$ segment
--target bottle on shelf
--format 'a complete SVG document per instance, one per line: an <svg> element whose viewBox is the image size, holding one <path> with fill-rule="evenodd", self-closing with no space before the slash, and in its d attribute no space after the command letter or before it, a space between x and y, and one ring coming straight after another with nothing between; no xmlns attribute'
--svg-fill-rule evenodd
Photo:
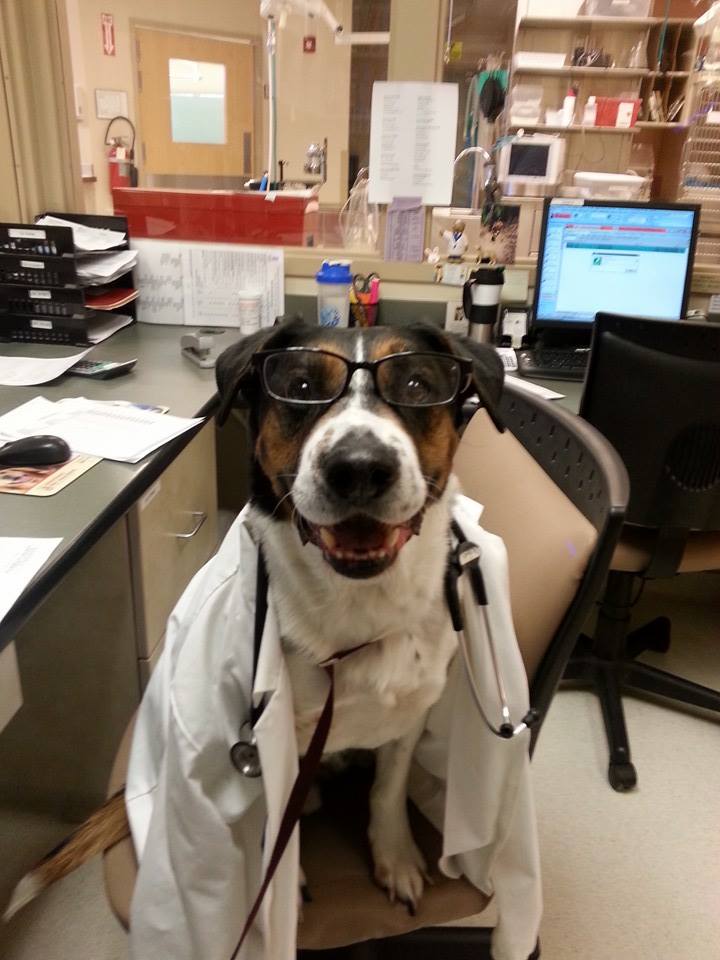
<svg viewBox="0 0 720 960"><path fill-rule="evenodd" d="M597 113L597 104L595 95L588 96L588 98L583 111L583 115L582 124L585 126L595 126Z"/></svg>
<svg viewBox="0 0 720 960"><path fill-rule="evenodd" d="M577 88L571 85L568 90L563 102L562 111L562 125L568 127L572 125L574 119L575 113L577 94Z"/></svg>

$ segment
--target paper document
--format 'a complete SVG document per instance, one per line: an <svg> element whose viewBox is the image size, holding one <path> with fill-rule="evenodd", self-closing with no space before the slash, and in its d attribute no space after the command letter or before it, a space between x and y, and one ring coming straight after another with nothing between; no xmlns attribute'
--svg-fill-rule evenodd
<svg viewBox="0 0 720 960"><path fill-rule="evenodd" d="M19 597L62 540L62 538L24 538L0 537L0 582L2 586L0 593L0 621L4 618Z"/></svg>
<svg viewBox="0 0 720 960"><path fill-rule="evenodd" d="M70 227L73 231L73 240L76 250L87 252L101 251L116 247L125 242L126 236L124 232L101 228L95 228L53 216L45 216L36 221L37 225L47 226Z"/></svg>
<svg viewBox="0 0 720 960"><path fill-rule="evenodd" d="M419 262L423 260L425 219L425 214L420 197L395 197L387 210L385 241L385 260Z"/></svg>
<svg viewBox="0 0 720 960"><path fill-rule="evenodd" d="M101 254L85 257L76 261L76 266L78 277L89 285L96 285L108 283L128 272L135 264L137 260L137 251L131 250L123 250L110 253Z"/></svg>
<svg viewBox="0 0 720 960"><path fill-rule="evenodd" d="M272 326L276 318L284 313L284 257L282 249L235 244L183 242L142 239L131 241L139 254L135 282L140 291L137 316L140 322L197 326L240 327L239 292L260 294L260 323L262 327Z"/></svg>
<svg viewBox="0 0 720 960"><path fill-rule="evenodd" d="M511 382L515 385L523 389L527 392L548 400L561 399L565 397L565 395L538 385L526 379L510 376L505 377L506 382Z"/></svg>
<svg viewBox="0 0 720 960"><path fill-rule="evenodd" d="M95 345L107 339L113 334L119 330L131 324L133 320L132 316L118 314L106 313L101 317L89 322L87 333L88 340Z"/></svg>
<svg viewBox="0 0 720 960"><path fill-rule="evenodd" d="M69 356L57 358L41 358L10 356L0 356L0 385L9 386L26 386L43 384L51 382L60 376L81 359L89 352L90 348L82 352Z"/></svg>
<svg viewBox="0 0 720 960"><path fill-rule="evenodd" d="M389 203L396 197L420 197L423 204L443 206L451 203L458 110L458 87L457 83L387 82L374 82L372 94L369 158L369 203Z"/></svg>
<svg viewBox="0 0 720 960"><path fill-rule="evenodd" d="M0 417L0 440L7 441L38 434L50 434L62 437L75 453L83 453L121 462L136 463L151 452L186 431L203 422L203 418L182 418L139 409L134 406L121 406L88 400L83 398L69 399L54 403L43 397L37 397Z"/></svg>

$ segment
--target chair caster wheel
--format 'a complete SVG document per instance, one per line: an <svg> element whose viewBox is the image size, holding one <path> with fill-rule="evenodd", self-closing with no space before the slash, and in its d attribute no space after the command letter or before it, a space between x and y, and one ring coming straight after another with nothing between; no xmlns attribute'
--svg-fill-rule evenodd
<svg viewBox="0 0 720 960"><path fill-rule="evenodd" d="M610 763L608 770L608 777L611 787L618 792L625 792L635 787L637 783L637 776L635 768L633 764L629 763Z"/></svg>

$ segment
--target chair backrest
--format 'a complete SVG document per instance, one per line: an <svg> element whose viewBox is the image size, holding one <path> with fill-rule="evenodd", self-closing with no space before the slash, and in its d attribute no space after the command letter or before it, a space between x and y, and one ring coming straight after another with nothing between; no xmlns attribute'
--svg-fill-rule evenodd
<svg viewBox="0 0 720 960"><path fill-rule="evenodd" d="M486 529L502 537L508 551L511 601L516 632L531 686L531 704L545 714L585 620L598 597L620 532L628 497L627 474L610 444L593 428L579 418L510 384L505 385L500 411L508 431L499 435L482 409L466 426L455 460L455 471L465 492L485 506L481 522Z"/></svg>
<svg viewBox="0 0 720 960"><path fill-rule="evenodd" d="M672 530L720 530L720 327L707 324L643 319L599 313L595 322L591 352L580 414L608 438L623 459L630 477L631 494L626 521L652 528Z"/></svg>

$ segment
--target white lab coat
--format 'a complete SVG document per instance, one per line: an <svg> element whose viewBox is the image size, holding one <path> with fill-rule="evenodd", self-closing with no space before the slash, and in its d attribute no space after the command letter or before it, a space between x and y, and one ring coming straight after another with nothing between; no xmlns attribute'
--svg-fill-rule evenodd
<svg viewBox="0 0 720 960"><path fill-rule="evenodd" d="M262 779L243 778L229 762L229 750L249 712L249 690L251 681L257 550L244 511L233 525L219 551L192 580L169 620L164 653L148 686L137 719L126 787L127 808L139 866L131 914L131 960L229 960L257 891L298 766L292 695L270 589L261 653L253 693L256 703L265 694L267 703L255 730L263 772ZM492 939L494 960L525 960L535 947L541 911L538 847L530 781L527 732L507 742L487 731L473 702L461 657L454 658L444 695L430 712L426 731L418 745L411 792L423 813L444 833L441 869L451 877L463 874L484 892L495 895L499 920ZM467 536L481 546L490 617L513 722L518 722L528 708L527 684L511 621L505 548L500 540L477 526L462 497L454 511ZM243 960L295 960L299 840L296 828L240 955ZM491 720L499 723L498 696L479 608L467 595L463 600L466 630L471 642L477 682Z"/></svg>

